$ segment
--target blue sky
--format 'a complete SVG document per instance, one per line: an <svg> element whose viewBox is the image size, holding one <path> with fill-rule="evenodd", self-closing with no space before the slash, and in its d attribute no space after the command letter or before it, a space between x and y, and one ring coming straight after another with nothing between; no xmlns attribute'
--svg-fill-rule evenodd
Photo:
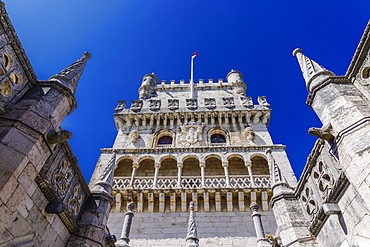
<svg viewBox="0 0 370 247"><path fill-rule="evenodd" d="M299 176L316 138L306 133L309 127L322 127L315 114L305 103L307 92L297 61L291 54L296 47L300 47L304 54L338 75L344 75L369 18L370 2L365 0L344 1L324 0L285 1L215 0L77 0L4 0L11 20L39 79L44 80L55 74L79 58L85 50L92 54L81 79L76 93L78 108L63 122L63 127L74 133L70 143L85 176L89 180L99 156L99 148L112 147L116 133L112 115L119 99L130 101L138 98L137 90L143 75L154 72L162 80L190 79L190 58L194 51L198 51L195 67L194 80L224 78L231 69L242 71L248 88L247 93L257 104L257 96L265 95L273 110L269 130L275 143L287 145L287 153L295 172Z"/></svg>

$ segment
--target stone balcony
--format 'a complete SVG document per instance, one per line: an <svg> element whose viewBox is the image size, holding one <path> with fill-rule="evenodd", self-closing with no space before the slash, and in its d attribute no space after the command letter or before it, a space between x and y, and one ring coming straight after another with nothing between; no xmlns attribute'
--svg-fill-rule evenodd
<svg viewBox="0 0 370 247"><path fill-rule="evenodd" d="M161 177L158 178L157 184L154 188L154 178L150 177L136 177L131 187L130 183L131 177L115 177L113 183L113 190L143 190L158 189L162 190L183 189L247 189L251 188L262 189L270 188L271 182L270 175L253 175L251 181L251 176L247 175L240 175L236 176L230 176L230 183L228 187L225 176L207 176L205 179L205 188L200 181L202 180L201 176L183 176L181 180L181 186L178 185L178 177L175 176Z"/></svg>

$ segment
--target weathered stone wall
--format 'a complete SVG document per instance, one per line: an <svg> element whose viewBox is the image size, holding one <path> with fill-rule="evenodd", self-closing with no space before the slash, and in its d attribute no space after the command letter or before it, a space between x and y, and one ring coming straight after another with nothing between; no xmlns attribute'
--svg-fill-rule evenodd
<svg viewBox="0 0 370 247"><path fill-rule="evenodd" d="M71 235L57 214L49 214L45 212L48 201L43 194L34 180L38 172L35 166L30 162L26 161L19 166L17 170L12 176L0 194L0 246L21 246L29 244L33 246L65 246L69 237Z"/></svg>
<svg viewBox="0 0 370 247"><path fill-rule="evenodd" d="M198 232L198 236L200 239L200 246L246 246L247 242L249 246L257 246L255 228L251 216L252 211L248 210L245 212L236 211L232 212L195 212ZM181 246L185 245L185 240L187 232L187 227L189 214L187 212L165 213L147 213L135 213L133 220L130 236L130 244L132 247L141 246ZM108 226L112 234L120 236L123 224L124 213L111 213L108 222ZM276 226L274 217L272 211L261 212L263 224L266 234L274 234L276 230Z"/></svg>

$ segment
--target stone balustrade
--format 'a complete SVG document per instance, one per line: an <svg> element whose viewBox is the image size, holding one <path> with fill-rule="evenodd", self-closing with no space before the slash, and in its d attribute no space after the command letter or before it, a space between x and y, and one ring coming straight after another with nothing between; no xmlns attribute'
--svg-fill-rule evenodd
<svg viewBox="0 0 370 247"><path fill-rule="evenodd" d="M211 189L230 188L234 189L255 188L270 188L271 182L270 175L253 175L253 182L252 184L249 175L239 175L237 176L230 176L230 186L228 187L224 176L207 176L205 179L205 188ZM178 177L172 176L167 177L159 177L157 182L156 189L199 189L203 188L201 182L202 178L197 176L196 177L192 176L191 177L183 176L181 180L181 187L178 187ZM131 187L130 183L131 177L115 177L113 183L113 190L137 190L154 189L154 179L150 177L136 177Z"/></svg>

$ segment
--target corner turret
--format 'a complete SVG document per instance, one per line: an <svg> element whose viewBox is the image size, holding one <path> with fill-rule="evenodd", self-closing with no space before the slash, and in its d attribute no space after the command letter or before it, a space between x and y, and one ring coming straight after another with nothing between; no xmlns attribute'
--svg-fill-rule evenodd
<svg viewBox="0 0 370 247"><path fill-rule="evenodd" d="M158 83L158 78L152 73L153 74L148 74L143 77L141 86L138 91L140 100L141 99L145 99L150 97L155 96L155 90Z"/></svg>
<svg viewBox="0 0 370 247"><path fill-rule="evenodd" d="M235 92L235 93L240 95L245 96L247 87L245 83L244 82L242 73L238 71L236 71L232 69L226 76L227 82L231 84Z"/></svg>
<svg viewBox="0 0 370 247"><path fill-rule="evenodd" d="M302 54L302 50L300 48L296 48L293 52L293 56L295 56L296 57L298 61L306 83L307 89L310 92L312 92L314 88L318 86L328 78L329 77L334 76L336 75L332 72L326 69L314 61L310 59L306 56Z"/></svg>

